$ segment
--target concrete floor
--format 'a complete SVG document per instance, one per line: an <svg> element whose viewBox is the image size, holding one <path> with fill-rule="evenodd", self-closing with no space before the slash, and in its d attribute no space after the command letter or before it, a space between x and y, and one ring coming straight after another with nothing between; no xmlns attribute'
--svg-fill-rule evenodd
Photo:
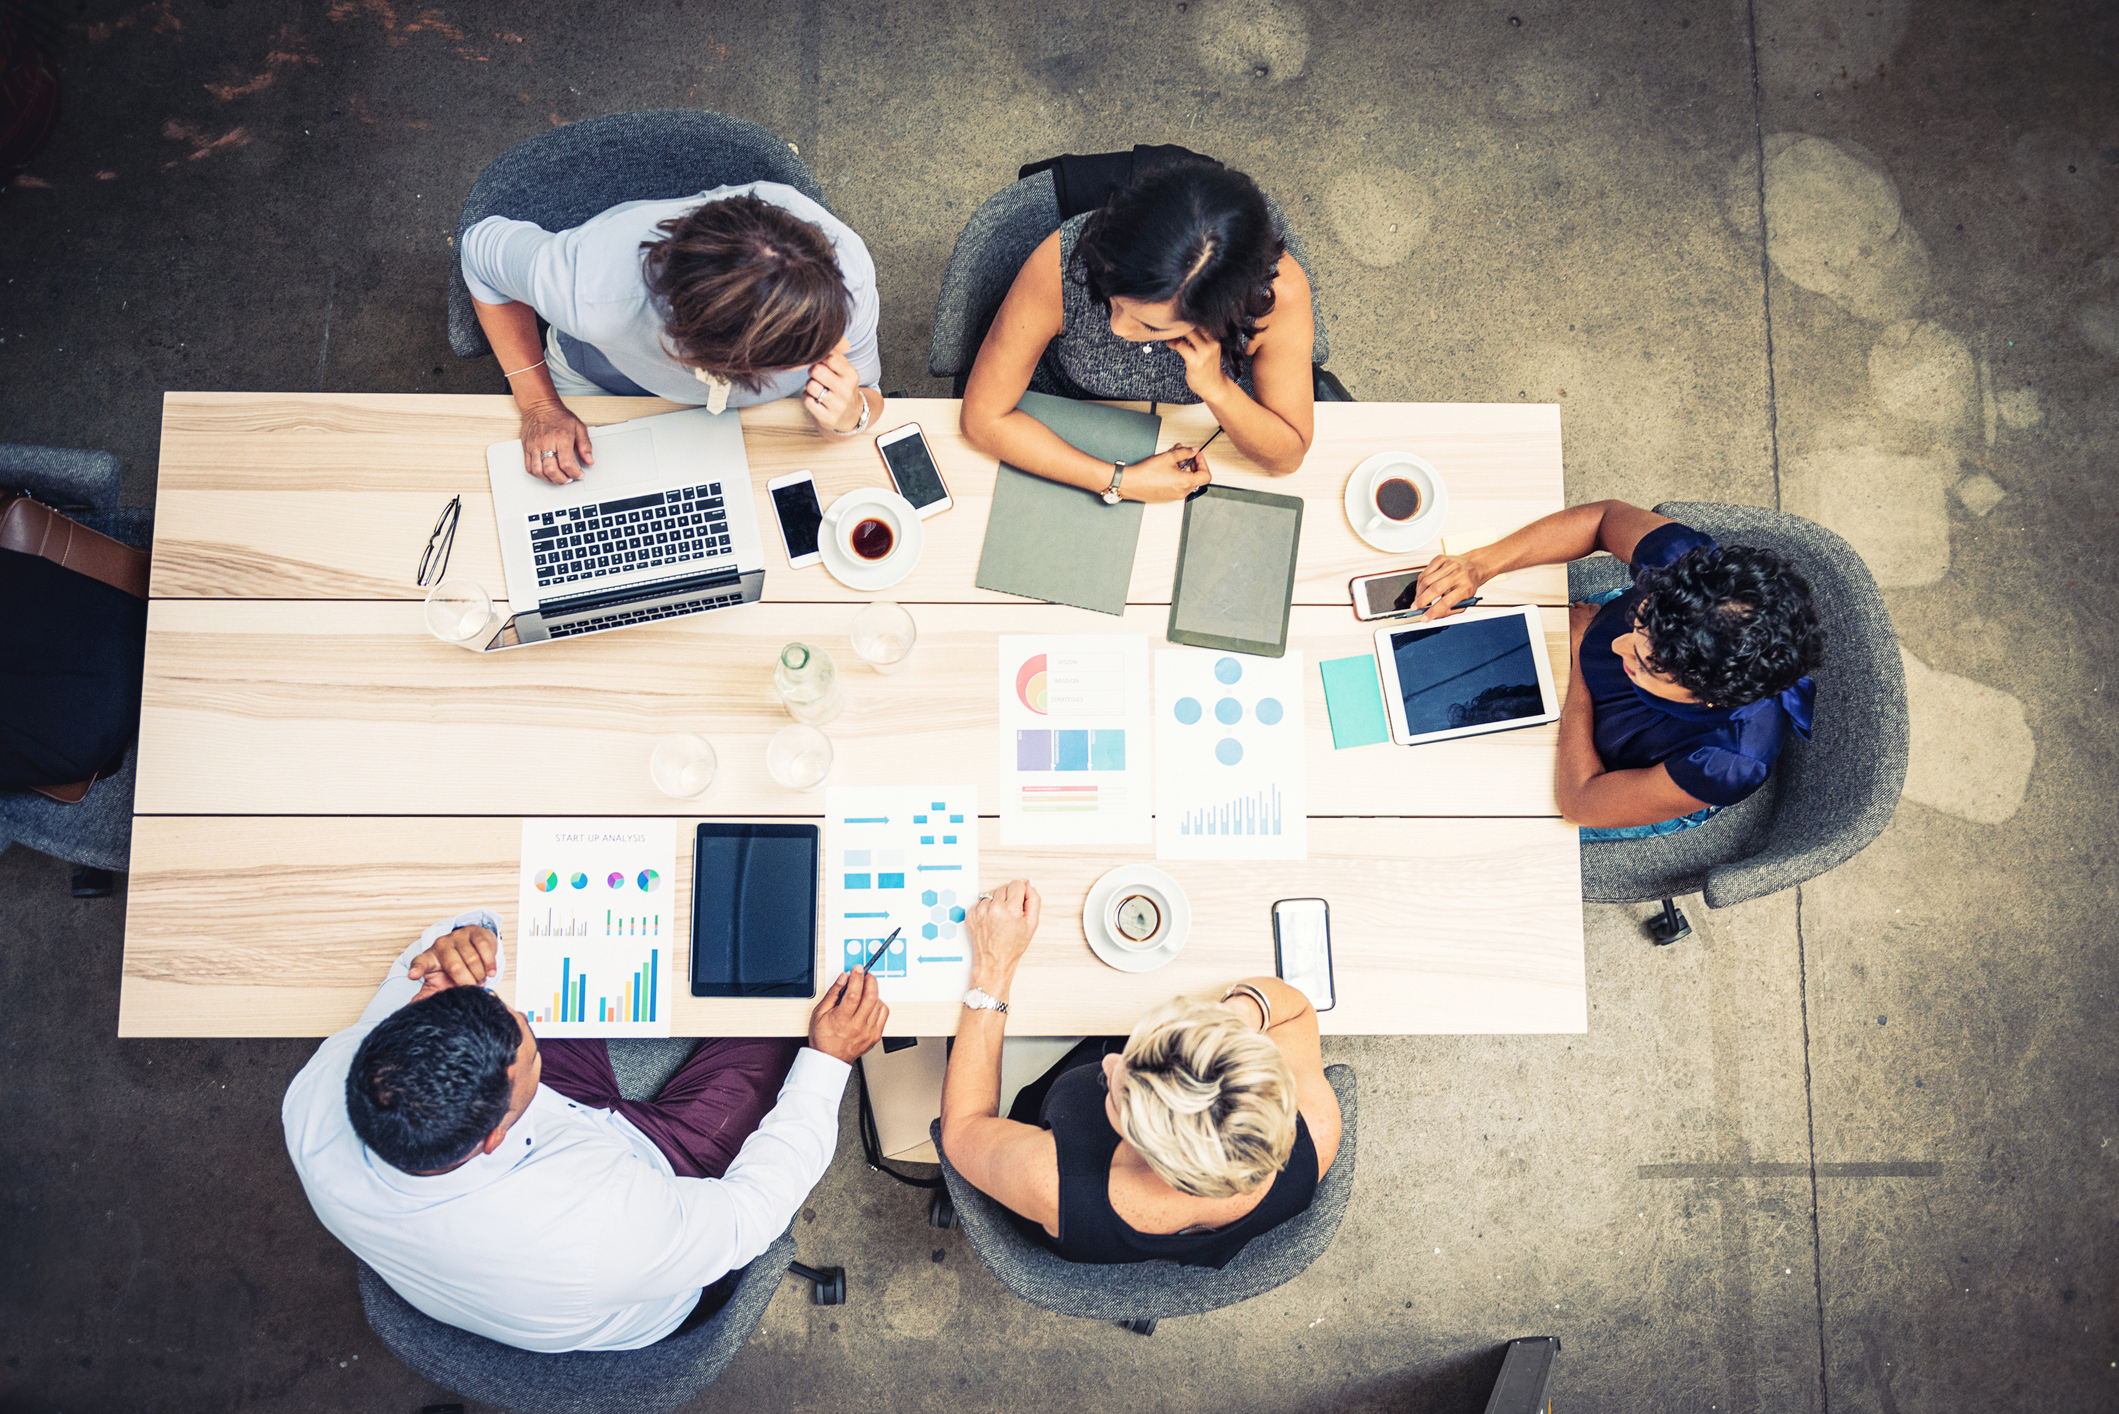
<svg viewBox="0 0 2119 1414"><path fill-rule="evenodd" d="M0 199L0 441L110 447L126 458L129 498L151 504L164 389L499 391L491 360L455 361L444 340L445 235L477 169L510 143L557 123L618 109L688 105L753 117L790 138L878 259L887 388L925 394L928 314L955 232L1026 159L1158 141L1185 142L1256 174L1305 229L1339 374L1366 400L1555 400L1564 408L1571 496L1779 503L1848 535L1876 568L1905 646L1916 739L1905 804L1867 853L1803 889L1716 914L1689 900L1695 939L1653 950L1629 907L1589 909L1587 1036L1334 1041L1364 1087L1358 1191L1336 1247L1298 1282L1239 1309L1166 1323L1153 1338L1042 1314L1002 1292L956 1234L926 1229L920 1195L864 1170L851 1128L800 1229L804 1256L850 1268L852 1303L818 1309L792 1281L701 1409L1480 1409L1505 1338L1561 1335L1558 1408L1578 1410L2119 1410L2119 1063L2112 820L2119 345L2119 15L2109 3L1805 0L1377 4L1375 0L718 4L664 0L609 7L377 0L93 0L62 7L66 115L55 141ZM62 865L18 849L0 858L0 1134L0 1411L414 1410L445 1396L395 1363L362 1322L349 1258L313 1220L280 1148L277 1101L314 1042L114 1041L124 899L71 902Z"/></svg>

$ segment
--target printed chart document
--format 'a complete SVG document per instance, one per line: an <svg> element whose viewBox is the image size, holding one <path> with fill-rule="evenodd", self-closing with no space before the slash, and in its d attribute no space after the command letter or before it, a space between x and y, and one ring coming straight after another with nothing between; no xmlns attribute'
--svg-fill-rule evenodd
<svg viewBox="0 0 2119 1414"><path fill-rule="evenodd" d="M522 822L517 932L508 940L515 957L515 1005L527 1014L541 1037L668 1037L671 1033L671 999L679 961L675 897L676 823L667 819L530 819Z"/></svg>
<svg viewBox="0 0 2119 1414"><path fill-rule="evenodd" d="M1146 843L1153 839L1150 760L1151 659L1146 635L1002 635L999 640L999 741L1001 767L1000 838L1003 845Z"/></svg>
<svg viewBox="0 0 2119 1414"><path fill-rule="evenodd" d="M903 929L873 968L886 1004L907 1000L957 1000L969 986L970 955L963 924L979 893L977 793L973 784L941 787L828 787L824 835L825 919L824 981L864 963L893 929Z"/></svg>
<svg viewBox="0 0 2119 1414"><path fill-rule="evenodd" d="M1306 770L1304 747L1304 654L1293 649L1279 660L1207 650L1181 649L1154 653L1156 856L1162 859L1307 859Z"/></svg>

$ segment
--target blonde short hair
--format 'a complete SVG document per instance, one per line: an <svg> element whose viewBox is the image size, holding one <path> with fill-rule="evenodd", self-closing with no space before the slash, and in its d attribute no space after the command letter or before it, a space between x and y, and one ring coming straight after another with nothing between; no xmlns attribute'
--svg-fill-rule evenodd
<svg viewBox="0 0 2119 1414"><path fill-rule="evenodd" d="M1213 1004L1179 998L1143 1018L1132 1031L1123 1054L1127 1070L1117 1091L1118 1130L1165 1182L1178 1191L1205 1198L1227 1198L1256 1191L1287 1163L1296 1137L1297 1103L1293 1072L1277 1044L1226 1010Z"/></svg>

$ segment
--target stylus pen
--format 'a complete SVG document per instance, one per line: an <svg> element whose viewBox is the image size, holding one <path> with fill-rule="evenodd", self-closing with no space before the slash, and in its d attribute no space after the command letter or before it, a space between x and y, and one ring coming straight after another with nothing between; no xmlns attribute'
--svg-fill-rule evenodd
<svg viewBox="0 0 2119 1414"><path fill-rule="evenodd" d="M871 970L875 961L881 957L884 952L903 930L901 924L885 939L879 945L864 964L862 970L866 972ZM839 999L843 1001L846 990L850 983L850 973L847 980L843 983Z"/></svg>
<svg viewBox="0 0 2119 1414"><path fill-rule="evenodd" d="M1205 442L1195 449L1193 458L1186 460L1180 464L1183 469L1190 471L1196 469L1196 457L1214 440L1219 437L1224 429L1218 425L1215 430Z"/></svg>
<svg viewBox="0 0 2119 1414"><path fill-rule="evenodd" d="M1482 601L1482 596L1475 596L1458 602L1454 605L1455 609L1462 610L1476 605ZM1432 604L1407 612L1393 617L1416 617L1423 616L1435 606Z"/></svg>

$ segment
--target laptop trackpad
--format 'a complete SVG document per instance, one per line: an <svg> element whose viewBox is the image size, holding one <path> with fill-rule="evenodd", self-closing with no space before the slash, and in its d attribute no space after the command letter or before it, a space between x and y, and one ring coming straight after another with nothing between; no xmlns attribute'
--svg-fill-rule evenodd
<svg viewBox="0 0 2119 1414"><path fill-rule="evenodd" d="M594 463L586 469L585 483L592 482L598 491L629 483L655 479L658 475L652 430L644 426L620 425L591 429Z"/></svg>

